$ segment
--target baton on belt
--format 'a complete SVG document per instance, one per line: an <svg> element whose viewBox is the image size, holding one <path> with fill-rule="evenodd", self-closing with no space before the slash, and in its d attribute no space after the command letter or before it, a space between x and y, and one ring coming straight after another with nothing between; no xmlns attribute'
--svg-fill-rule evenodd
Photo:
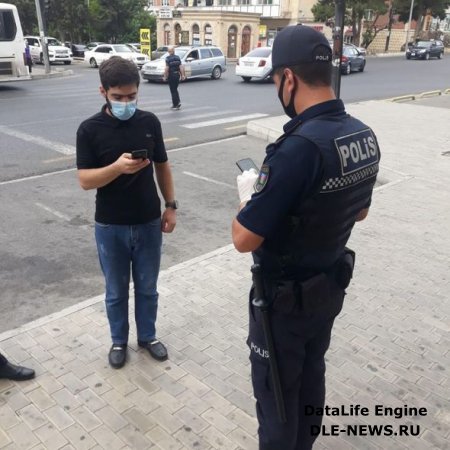
<svg viewBox="0 0 450 450"><path fill-rule="evenodd" d="M269 355L269 361L276 405L279 419L282 424L287 422L284 402L276 357L269 315L269 303L265 297L262 279L261 268L259 264L255 264L251 267L254 289L254 297L252 301L253 306L257 307L261 311L264 336Z"/></svg>

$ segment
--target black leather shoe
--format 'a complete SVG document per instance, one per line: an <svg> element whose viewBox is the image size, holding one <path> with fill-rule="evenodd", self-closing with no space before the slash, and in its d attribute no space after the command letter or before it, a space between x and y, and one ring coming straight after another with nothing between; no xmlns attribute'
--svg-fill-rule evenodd
<svg viewBox="0 0 450 450"><path fill-rule="evenodd" d="M142 341L138 341L138 345L143 348L146 348L149 352L151 356L155 359L159 361L164 361L168 359L168 353L166 348L159 340L155 339L153 340L148 342Z"/></svg>
<svg viewBox="0 0 450 450"><path fill-rule="evenodd" d="M16 381L20 381L32 379L35 375L35 370L31 369L21 366L17 366L8 362L0 367L0 379L7 379Z"/></svg>
<svg viewBox="0 0 450 450"><path fill-rule="evenodd" d="M109 352L108 359L109 359L109 363L112 367L117 369L123 367L125 364L126 360L127 348L127 344L113 344Z"/></svg>

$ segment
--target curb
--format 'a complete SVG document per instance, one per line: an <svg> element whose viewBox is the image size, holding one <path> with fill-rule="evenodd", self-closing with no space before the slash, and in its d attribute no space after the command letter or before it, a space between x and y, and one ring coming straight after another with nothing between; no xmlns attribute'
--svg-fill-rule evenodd
<svg viewBox="0 0 450 450"><path fill-rule="evenodd" d="M59 71L51 72L47 74L37 74L35 75L31 74L31 79L34 80L44 79L51 78L57 78L75 75L73 70L62 70L64 71Z"/></svg>
<svg viewBox="0 0 450 450"><path fill-rule="evenodd" d="M439 90L427 91L422 93L405 95L386 99L386 101L397 102L399 102L419 99L426 98L443 95L447 95L450 94L450 88L443 90Z"/></svg>

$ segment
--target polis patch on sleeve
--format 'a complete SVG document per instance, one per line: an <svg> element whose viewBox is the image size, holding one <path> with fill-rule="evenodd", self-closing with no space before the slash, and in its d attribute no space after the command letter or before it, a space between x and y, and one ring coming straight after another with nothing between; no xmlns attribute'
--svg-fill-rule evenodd
<svg viewBox="0 0 450 450"><path fill-rule="evenodd" d="M269 177L269 165L265 164L263 164L260 170L259 176L254 185L255 192L258 193L262 191L266 185L268 181Z"/></svg>
<svg viewBox="0 0 450 450"><path fill-rule="evenodd" d="M335 141L336 148L339 154L341 165L341 175L348 175L354 172L377 163L379 160L379 155L377 142L371 130L369 128L358 132L337 138Z"/></svg>

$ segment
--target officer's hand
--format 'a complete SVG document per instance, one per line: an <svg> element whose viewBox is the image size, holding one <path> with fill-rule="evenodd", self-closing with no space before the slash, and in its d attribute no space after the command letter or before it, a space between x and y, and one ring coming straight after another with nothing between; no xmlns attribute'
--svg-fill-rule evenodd
<svg viewBox="0 0 450 450"><path fill-rule="evenodd" d="M150 164L149 159L132 159L131 153L124 153L118 158L114 164L120 174L133 174L139 171Z"/></svg>
<svg viewBox="0 0 450 450"><path fill-rule="evenodd" d="M249 170L245 170L242 174L237 176L237 184L239 195L240 201L241 203L249 201L251 197L254 192L254 185L258 177L258 173L254 168Z"/></svg>

